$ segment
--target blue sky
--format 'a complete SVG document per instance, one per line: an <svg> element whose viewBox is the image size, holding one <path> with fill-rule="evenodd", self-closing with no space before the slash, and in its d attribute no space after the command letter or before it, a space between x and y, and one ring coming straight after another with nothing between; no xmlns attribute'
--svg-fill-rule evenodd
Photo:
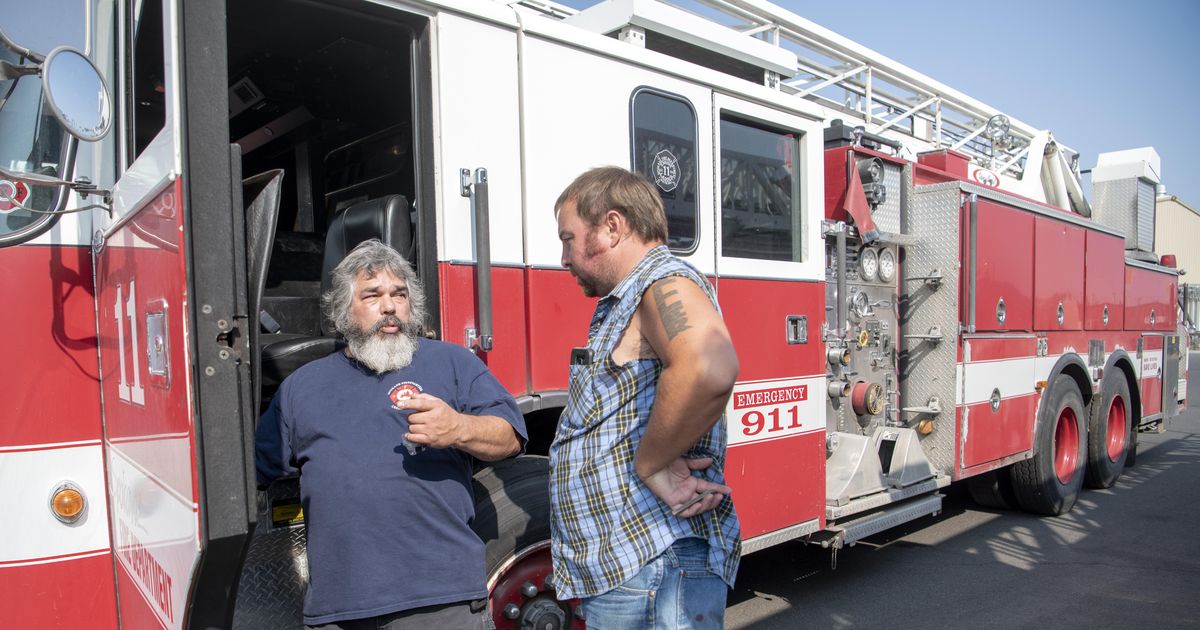
<svg viewBox="0 0 1200 630"><path fill-rule="evenodd" d="M1002 3L871 0L834 1L782 0L778 4L1036 127L1050 129L1060 141L1082 153L1081 168L1092 168L1101 152L1153 145L1161 158L1163 182L1169 192L1200 209L1200 68L1200 0L1008 0ZM6 15L4 29L19 42L37 49L50 44L39 41L41 25L23 20L20 11ZM594 0L565 0L568 5L579 7L594 4ZM81 0L52 0L64 8L76 6Z"/></svg>
<svg viewBox="0 0 1200 630"><path fill-rule="evenodd" d="M775 3L1036 127L1051 130L1060 141L1081 153L1081 169L1094 167L1098 153L1153 145L1161 158L1162 177L1169 193L1200 209L1200 67L1200 0L1144 0L1140 2L1105 0L1010 0L1000 3L968 2L898 2L894 0L806 1L784 0ZM577 7L595 4L585 0L569 0L567 4Z"/></svg>

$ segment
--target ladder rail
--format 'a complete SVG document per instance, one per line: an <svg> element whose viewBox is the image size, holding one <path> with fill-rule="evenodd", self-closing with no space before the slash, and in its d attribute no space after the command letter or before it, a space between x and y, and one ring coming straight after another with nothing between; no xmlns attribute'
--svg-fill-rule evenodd
<svg viewBox="0 0 1200 630"><path fill-rule="evenodd" d="M952 148L968 155L973 161L1018 179L1024 178L1024 168L1031 143L1044 131L1006 114L1011 125L1007 138L995 144L981 134L989 119L1003 112L888 57L765 0L657 0L745 36L780 47L795 55L797 72L791 77L764 75L764 84L780 91L810 101L843 118L846 123L898 140L914 151ZM516 0L512 3L531 8L552 19L563 19L578 12L551 0ZM1057 147L1073 157L1078 153L1060 142Z"/></svg>

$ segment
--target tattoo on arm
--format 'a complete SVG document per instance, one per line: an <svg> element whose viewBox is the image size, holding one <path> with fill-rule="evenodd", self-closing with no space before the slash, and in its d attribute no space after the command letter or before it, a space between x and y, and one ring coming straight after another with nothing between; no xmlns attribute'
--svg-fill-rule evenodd
<svg viewBox="0 0 1200 630"><path fill-rule="evenodd" d="M659 312L660 319L667 334L669 342L680 333L691 328L682 301L677 298L673 300L671 298L678 295L678 291L673 289L669 290L667 286L675 281L672 277L656 282L653 288L653 296Z"/></svg>

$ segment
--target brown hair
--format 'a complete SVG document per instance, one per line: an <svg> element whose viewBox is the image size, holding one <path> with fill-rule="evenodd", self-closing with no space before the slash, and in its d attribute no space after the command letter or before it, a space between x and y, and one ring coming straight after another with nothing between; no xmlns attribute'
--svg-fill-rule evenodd
<svg viewBox="0 0 1200 630"><path fill-rule="evenodd" d="M633 232L646 242L666 242L668 233L665 212L659 193L643 176L619 167L610 166L590 169L579 176L561 193L554 207L556 216L567 200L574 200L578 215L590 226L598 225L607 211L611 209L620 212L629 223Z"/></svg>

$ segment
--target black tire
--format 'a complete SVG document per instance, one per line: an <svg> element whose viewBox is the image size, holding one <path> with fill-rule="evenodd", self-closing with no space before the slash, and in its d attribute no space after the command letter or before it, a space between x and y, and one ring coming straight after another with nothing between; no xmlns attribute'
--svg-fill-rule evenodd
<svg viewBox="0 0 1200 630"><path fill-rule="evenodd" d="M967 479L966 484L969 492L973 500L982 507L1003 510L1017 509L1018 505L1008 469L999 469L976 475Z"/></svg>
<svg viewBox="0 0 1200 630"><path fill-rule="evenodd" d="M534 581L537 592L533 594L518 594L516 584L524 582L529 570L534 569L548 572L550 531L549 471L548 458L539 456L524 456L498 462L476 473L474 481L476 515L471 527L485 543L486 571L490 592L490 614L497 628L548 627L575 628L579 623L573 616L573 602L558 602L552 589L541 578ZM519 618L513 619L504 616L504 609L509 603L519 607Z"/></svg>
<svg viewBox="0 0 1200 630"><path fill-rule="evenodd" d="M1115 369L1108 372L1102 380L1099 395L1095 396L1090 406L1088 433L1088 454L1085 478L1085 485L1091 488L1107 488L1112 486L1121 476L1131 449L1132 424L1133 412L1128 384L1122 371Z"/></svg>
<svg viewBox="0 0 1200 630"><path fill-rule="evenodd" d="M1137 461L1138 447L1138 432L1137 428L1131 428L1130 439L1125 462L1125 468L1131 468L1135 466Z"/></svg>
<svg viewBox="0 0 1200 630"><path fill-rule="evenodd" d="M1131 408L1131 427L1125 465L1126 468L1131 468L1135 466L1137 461L1140 418L1140 408Z"/></svg>
<svg viewBox="0 0 1200 630"><path fill-rule="evenodd" d="M548 458L539 456L524 456L496 462L476 474L474 480L475 502L475 516L471 527L485 543L487 572L489 576L505 561L516 552L538 543L550 540L549 466Z"/></svg>
<svg viewBox="0 0 1200 630"><path fill-rule="evenodd" d="M1069 375L1058 375L1042 398L1035 424L1033 457L1012 465L1011 473L1014 492L1018 503L1024 510L1034 513L1055 516L1066 513L1073 507L1081 488L1086 468L1087 422L1082 397L1075 381ZM1059 450L1057 433L1061 433L1065 448Z"/></svg>

